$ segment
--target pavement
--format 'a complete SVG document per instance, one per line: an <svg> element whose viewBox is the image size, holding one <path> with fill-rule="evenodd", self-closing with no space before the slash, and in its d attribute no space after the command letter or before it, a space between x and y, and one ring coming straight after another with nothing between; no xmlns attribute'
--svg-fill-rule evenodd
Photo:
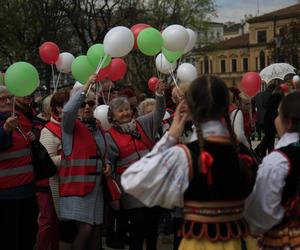
<svg viewBox="0 0 300 250"><path fill-rule="evenodd" d="M173 250L173 235L166 235L160 234L158 240L157 249L160 250ZM105 240L103 240L103 248L106 250L115 250L111 248L108 248L105 244ZM125 250L129 250L128 244L125 249ZM146 249L146 247L144 244L144 249Z"/></svg>

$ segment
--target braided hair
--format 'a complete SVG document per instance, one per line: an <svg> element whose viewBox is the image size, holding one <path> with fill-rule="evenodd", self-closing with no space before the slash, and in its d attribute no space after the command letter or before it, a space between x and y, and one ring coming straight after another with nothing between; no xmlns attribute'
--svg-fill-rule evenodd
<svg viewBox="0 0 300 250"><path fill-rule="evenodd" d="M232 130L228 113L229 101L229 93L226 84L219 77L212 75L203 75L192 82L188 91L186 94L186 100L190 110L194 124L196 128L196 132L198 137L198 141L200 149L200 160L204 144L203 134L201 126L202 123L211 120L219 120L224 117L225 117L226 122L229 132L232 136L233 140L236 140L234 134L233 130ZM201 169L201 159L200 161L200 165L198 169Z"/></svg>

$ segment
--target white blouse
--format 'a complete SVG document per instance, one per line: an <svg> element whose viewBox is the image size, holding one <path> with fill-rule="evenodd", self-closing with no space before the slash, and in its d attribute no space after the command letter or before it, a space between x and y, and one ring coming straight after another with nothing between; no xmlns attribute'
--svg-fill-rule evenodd
<svg viewBox="0 0 300 250"><path fill-rule="evenodd" d="M238 109L234 109L230 114L231 124L234 130L234 134L235 133L238 140L239 141L244 144L247 148L250 148L250 146L248 141L245 135L244 128L244 120L242 111Z"/></svg>
<svg viewBox="0 0 300 250"><path fill-rule="evenodd" d="M176 141L167 132L154 147L151 152L150 152L141 159L133 164L122 174L121 183L125 191L139 199L141 202L150 207L158 205L166 208L183 207L184 204L183 195L189 184L189 170L192 163L186 147L181 145L175 145ZM203 136L204 138L210 135L228 135L228 132L222 123L218 121L210 121L203 124L202 125Z"/></svg>
<svg viewBox="0 0 300 250"><path fill-rule="evenodd" d="M263 159L262 163L259 167L257 174L256 181L253 191L247 199L246 204L245 216L249 224L251 232L254 234L261 234L272 228L276 224L280 223L284 215L284 209L281 203L281 198L284 186L285 186L285 180L288 174L289 168L289 160L284 155L279 152L274 151ZM275 148L277 149L298 141L298 133L285 133L279 141Z"/></svg>

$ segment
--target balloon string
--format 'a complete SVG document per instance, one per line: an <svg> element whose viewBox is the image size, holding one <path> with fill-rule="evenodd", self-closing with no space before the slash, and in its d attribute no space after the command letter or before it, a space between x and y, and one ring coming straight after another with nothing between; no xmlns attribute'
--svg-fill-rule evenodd
<svg viewBox="0 0 300 250"><path fill-rule="evenodd" d="M101 87L101 91L102 99L105 105L107 104L107 103L104 96L103 87Z"/></svg>
<svg viewBox="0 0 300 250"><path fill-rule="evenodd" d="M96 71L96 74L98 74L104 63L107 58L107 57L106 53L105 56L100 58Z"/></svg>
<svg viewBox="0 0 300 250"><path fill-rule="evenodd" d="M95 89L95 98L96 106L97 108L99 104L98 97L98 92L99 86L100 85L96 84Z"/></svg>
<svg viewBox="0 0 300 250"><path fill-rule="evenodd" d="M158 79L160 79L160 74L156 66L156 60L155 56L153 56L154 58L154 62L157 76Z"/></svg>
<svg viewBox="0 0 300 250"><path fill-rule="evenodd" d="M110 85L108 95L108 99L107 101L109 104L110 98L111 89L112 85Z"/></svg>
<svg viewBox="0 0 300 250"><path fill-rule="evenodd" d="M172 73L171 69L169 67L168 70L173 81L174 81L175 85L177 88L178 90L179 88L177 82L173 74Z"/></svg>
<svg viewBox="0 0 300 250"><path fill-rule="evenodd" d="M12 109L13 107L12 112L12 117L15 117L15 108L16 98L14 95L13 100L13 105Z"/></svg>
<svg viewBox="0 0 300 250"><path fill-rule="evenodd" d="M57 91L58 87L61 74L61 73L60 71L56 81L55 86L54 93Z"/></svg>
<svg viewBox="0 0 300 250"><path fill-rule="evenodd" d="M53 90L54 89L55 91L55 78L54 71L53 64L51 64L52 74Z"/></svg>

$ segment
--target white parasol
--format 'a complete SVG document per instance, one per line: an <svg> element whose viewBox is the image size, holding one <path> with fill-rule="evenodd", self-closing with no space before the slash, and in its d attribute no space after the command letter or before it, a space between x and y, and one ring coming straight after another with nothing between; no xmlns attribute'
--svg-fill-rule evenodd
<svg viewBox="0 0 300 250"><path fill-rule="evenodd" d="M295 69L292 65L285 63L275 63L265 68L260 72L260 76L262 80L266 82L267 84L271 81L275 79L279 79L284 80L285 76L289 74L295 74Z"/></svg>

